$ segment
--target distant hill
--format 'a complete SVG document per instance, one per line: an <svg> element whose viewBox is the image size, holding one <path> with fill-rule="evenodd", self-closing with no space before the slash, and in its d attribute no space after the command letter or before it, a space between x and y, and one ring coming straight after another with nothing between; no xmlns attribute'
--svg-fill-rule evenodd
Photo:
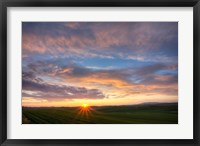
<svg viewBox="0 0 200 146"><path fill-rule="evenodd" d="M178 104L178 102L145 102L138 105L159 105L157 104L163 105L176 104Z"/></svg>

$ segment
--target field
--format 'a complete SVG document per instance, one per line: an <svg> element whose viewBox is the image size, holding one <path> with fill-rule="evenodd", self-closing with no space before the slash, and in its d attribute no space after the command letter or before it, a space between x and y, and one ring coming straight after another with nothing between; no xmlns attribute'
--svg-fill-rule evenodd
<svg viewBox="0 0 200 146"><path fill-rule="evenodd" d="M85 108L81 107L41 107L37 108L29 107L22 107L22 123L25 124L178 124L178 103L146 103L138 105L116 106L111 106L89 107Z"/></svg>

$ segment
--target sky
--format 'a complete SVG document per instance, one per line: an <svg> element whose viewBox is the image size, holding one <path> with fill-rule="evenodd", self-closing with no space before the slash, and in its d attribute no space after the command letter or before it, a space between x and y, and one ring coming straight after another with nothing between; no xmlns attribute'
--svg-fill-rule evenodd
<svg viewBox="0 0 200 146"><path fill-rule="evenodd" d="M79 106L83 104L87 104L91 106L116 105L127 105L138 104L148 102L178 102L178 22L22 22L22 106L43 107L54 106L54 107L65 106Z"/></svg>

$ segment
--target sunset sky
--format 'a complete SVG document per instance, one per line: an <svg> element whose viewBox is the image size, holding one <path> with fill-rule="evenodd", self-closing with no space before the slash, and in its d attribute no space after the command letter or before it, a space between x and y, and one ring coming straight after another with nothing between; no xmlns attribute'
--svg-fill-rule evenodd
<svg viewBox="0 0 200 146"><path fill-rule="evenodd" d="M119 105L136 104L146 102L178 102L178 22L84 22L22 22L22 106L79 106L85 103L91 106L112 105Z"/></svg>

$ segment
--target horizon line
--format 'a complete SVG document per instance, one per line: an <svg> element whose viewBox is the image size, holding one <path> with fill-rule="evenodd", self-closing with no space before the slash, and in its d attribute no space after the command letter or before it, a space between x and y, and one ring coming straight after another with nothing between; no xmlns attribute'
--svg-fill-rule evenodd
<svg viewBox="0 0 200 146"><path fill-rule="evenodd" d="M141 105L144 104L142 105L147 104L145 105L150 104L172 104L172 103L176 104L177 103L178 105L178 102L144 102L142 103L134 104L120 105L105 105L97 106L99 105L89 106L90 107L100 107L115 106L132 106ZM22 108L47 108L52 107L56 108L63 107L67 107L72 108L77 107L81 107L81 105L79 106L22 106Z"/></svg>

